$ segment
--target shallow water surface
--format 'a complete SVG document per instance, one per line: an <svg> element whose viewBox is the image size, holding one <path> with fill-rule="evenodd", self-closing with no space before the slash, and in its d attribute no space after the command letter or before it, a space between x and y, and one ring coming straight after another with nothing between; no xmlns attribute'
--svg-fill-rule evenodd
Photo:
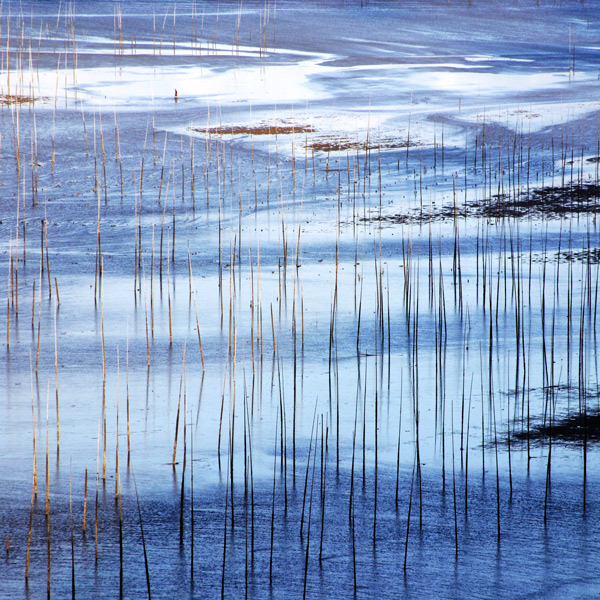
<svg viewBox="0 0 600 600"><path fill-rule="evenodd" d="M600 401L597 352L599 135L598 2L562 4L403 2L87 2L70 5L12 1L1 8L0 137L0 298L7 298L0 329L6 348L0 355L0 534L7 547L0 561L0 597L247 597L492 598L597 597L600 580L593 558L598 550L598 454L594 429Z"/></svg>

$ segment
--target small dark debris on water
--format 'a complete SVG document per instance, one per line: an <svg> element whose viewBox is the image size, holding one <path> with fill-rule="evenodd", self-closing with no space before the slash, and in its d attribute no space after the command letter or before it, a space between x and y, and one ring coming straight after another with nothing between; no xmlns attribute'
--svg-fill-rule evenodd
<svg viewBox="0 0 600 600"><path fill-rule="evenodd" d="M600 248L588 248L577 251L569 251L561 252L559 256L561 260L569 262L583 262L592 265L596 265L600 264Z"/></svg>
<svg viewBox="0 0 600 600"><path fill-rule="evenodd" d="M533 263L565 262L576 263L582 263L590 265L596 265L600 264L600 248L585 248L578 250L573 250L557 252L549 254L543 253L538 253L532 254L531 259Z"/></svg>

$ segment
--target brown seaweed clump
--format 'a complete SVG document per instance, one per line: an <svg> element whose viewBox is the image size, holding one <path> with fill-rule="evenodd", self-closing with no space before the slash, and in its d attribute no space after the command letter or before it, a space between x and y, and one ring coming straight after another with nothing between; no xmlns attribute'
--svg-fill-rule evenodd
<svg viewBox="0 0 600 600"><path fill-rule="evenodd" d="M46 98L22 95L4 94L0 96L0 105L13 105L30 104L40 100L45 100Z"/></svg>
<svg viewBox="0 0 600 600"><path fill-rule="evenodd" d="M288 135L300 133L312 133L316 130L310 125L303 125L285 121L281 121L276 123L263 122L253 126L247 125L223 125L204 128L191 128L192 131L205 134L228 135L251 135L255 136L268 135Z"/></svg>

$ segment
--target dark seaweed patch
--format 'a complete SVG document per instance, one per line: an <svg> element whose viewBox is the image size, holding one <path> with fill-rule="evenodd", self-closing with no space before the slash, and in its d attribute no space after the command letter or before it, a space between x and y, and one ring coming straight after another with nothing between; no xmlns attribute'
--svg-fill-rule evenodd
<svg viewBox="0 0 600 600"><path fill-rule="evenodd" d="M544 423L530 427L529 431L521 430L513 433L512 438L521 442L529 441L535 443L549 442L551 438L552 442L581 444L585 441L590 442L596 442L600 441L600 413L596 411L586 413L582 411L574 414L569 414L560 418L555 418L551 423L549 419Z"/></svg>
<svg viewBox="0 0 600 600"><path fill-rule="evenodd" d="M438 208L417 209L393 215L376 215L363 218L364 221L377 221L401 224L416 224L470 217L493 219L514 218L536 218L556 219L578 214L596 214L600 206L600 184L579 184L565 187L550 187L522 192L514 198L505 194L495 195L488 199L471 202L457 206L445 206Z"/></svg>

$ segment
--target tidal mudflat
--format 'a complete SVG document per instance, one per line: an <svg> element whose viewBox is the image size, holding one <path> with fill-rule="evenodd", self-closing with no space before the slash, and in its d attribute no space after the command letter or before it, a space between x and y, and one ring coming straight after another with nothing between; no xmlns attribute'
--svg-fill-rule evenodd
<svg viewBox="0 0 600 600"><path fill-rule="evenodd" d="M347 1L35 2L3 2L0 17L0 332L4 350L0 354L0 597L246 598L395 598L598 597L600 529L598 332L600 149L600 3L528 2Z"/></svg>

